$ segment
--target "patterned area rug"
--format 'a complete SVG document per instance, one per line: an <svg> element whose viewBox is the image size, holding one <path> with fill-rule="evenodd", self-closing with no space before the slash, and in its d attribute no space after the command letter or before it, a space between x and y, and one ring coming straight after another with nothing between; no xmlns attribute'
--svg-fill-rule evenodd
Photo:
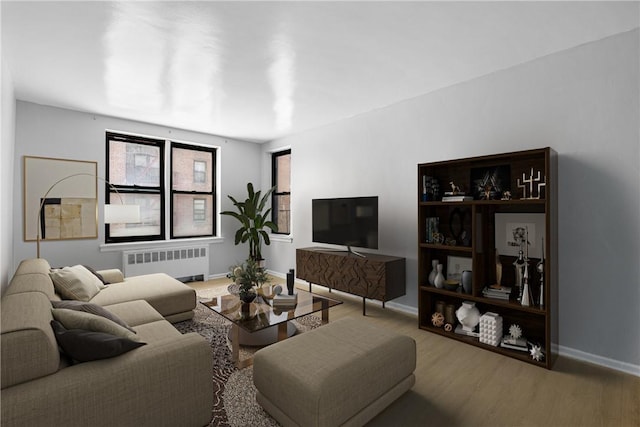
<svg viewBox="0 0 640 427"><path fill-rule="evenodd" d="M251 366L240 370L236 368L232 360L231 348L227 336L231 327L231 323L210 309L197 304L194 319L173 324L181 333L196 332L203 336L210 344L213 352L213 378L214 390L213 415L210 427L224 426L235 427L253 426L260 427L278 426L277 422L265 412L255 399L255 389L252 376L253 370ZM318 327L322 323L318 317L311 315L293 321L299 333ZM240 359L250 357L257 349L253 347L240 346Z"/></svg>

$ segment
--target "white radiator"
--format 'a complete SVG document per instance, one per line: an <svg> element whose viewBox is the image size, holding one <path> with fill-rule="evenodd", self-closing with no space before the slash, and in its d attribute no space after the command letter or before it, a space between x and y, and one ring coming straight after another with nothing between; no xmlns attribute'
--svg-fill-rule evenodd
<svg viewBox="0 0 640 427"><path fill-rule="evenodd" d="M126 277L146 274L163 272L173 277L184 281L197 280L207 280L209 273L209 260L207 247L175 247L173 248L153 249L130 251L123 252L123 272Z"/></svg>

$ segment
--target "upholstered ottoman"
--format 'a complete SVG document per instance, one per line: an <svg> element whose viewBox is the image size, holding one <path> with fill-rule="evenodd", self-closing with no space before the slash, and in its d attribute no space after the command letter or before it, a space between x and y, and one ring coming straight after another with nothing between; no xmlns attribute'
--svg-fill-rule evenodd
<svg viewBox="0 0 640 427"><path fill-rule="evenodd" d="M374 326L364 318L344 318L257 351L254 357L253 377L257 392L256 397L259 404L283 426L299 426L310 427L346 425L351 426L362 426L415 384L416 351L415 342L412 338Z"/></svg>

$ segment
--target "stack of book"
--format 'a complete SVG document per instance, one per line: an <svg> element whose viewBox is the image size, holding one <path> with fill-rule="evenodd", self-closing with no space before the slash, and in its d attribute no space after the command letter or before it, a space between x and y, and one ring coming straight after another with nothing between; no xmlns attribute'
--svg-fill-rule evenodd
<svg viewBox="0 0 640 427"><path fill-rule="evenodd" d="M273 307L291 307L297 305L297 292L291 295L284 293L276 295L273 299Z"/></svg>
<svg viewBox="0 0 640 427"><path fill-rule="evenodd" d="M485 287L482 292L484 297L505 300L509 300L512 289L511 287L502 286L498 285L490 285L492 286Z"/></svg>
<svg viewBox="0 0 640 427"><path fill-rule="evenodd" d="M526 339L521 337L519 338L514 338L510 335L506 335L502 340L500 347L507 348L525 352L528 352L527 341Z"/></svg>
<svg viewBox="0 0 640 427"><path fill-rule="evenodd" d="M426 243L439 243L435 238L435 234L438 234L439 218L437 217L426 217Z"/></svg>
<svg viewBox="0 0 640 427"><path fill-rule="evenodd" d="M470 201L474 200L473 196L457 195L444 195L442 199L443 202L455 202Z"/></svg>

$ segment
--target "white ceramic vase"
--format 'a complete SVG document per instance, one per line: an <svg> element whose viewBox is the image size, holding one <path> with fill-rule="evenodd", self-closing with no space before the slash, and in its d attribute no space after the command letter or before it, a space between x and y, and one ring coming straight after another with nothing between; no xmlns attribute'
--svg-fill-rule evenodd
<svg viewBox="0 0 640 427"><path fill-rule="evenodd" d="M480 313L474 302L464 301L461 306L456 312L456 316L458 320L462 326L464 331L473 332L475 328L478 324L480 320Z"/></svg>
<svg viewBox="0 0 640 427"><path fill-rule="evenodd" d="M430 273L429 272L428 280L429 284L433 286L434 284L435 277L437 273L437 266L439 263L439 261L437 260L432 260L432 269Z"/></svg>
<svg viewBox="0 0 640 427"><path fill-rule="evenodd" d="M436 288L440 288L440 289L444 287L444 283L445 279L443 273L442 274L443 265L438 263L437 267L437 271L436 275L434 279L434 285Z"/></svg>

